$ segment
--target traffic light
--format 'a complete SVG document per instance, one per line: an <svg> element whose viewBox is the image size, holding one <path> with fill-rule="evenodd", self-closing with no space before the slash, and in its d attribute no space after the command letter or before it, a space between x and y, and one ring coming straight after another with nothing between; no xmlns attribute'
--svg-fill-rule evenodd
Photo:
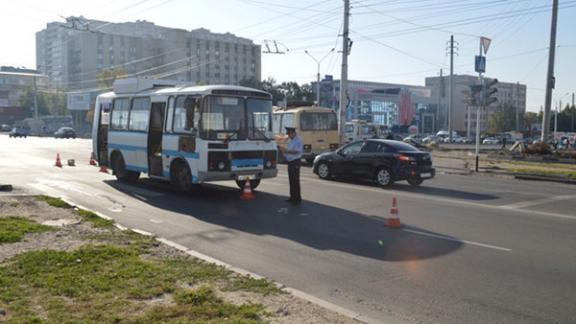
<svg viewBox="0 0 576 324"><path fill-rule="evenodd" d="M484 106L488 106L492 104L497 102L499 100L494 96L497 94L498 90L494 86L498 83L498 79L493 79L489 82L485 83L484 100Z"/></svg>
<svg viewBox="0 0 576 324"><path fill-rule="evenodd" d="M470 91L470 97L468 101L467 99L467 103L472 106L480 106L481 104L482 85L473 84L475 85L469 85Z"/></svg>

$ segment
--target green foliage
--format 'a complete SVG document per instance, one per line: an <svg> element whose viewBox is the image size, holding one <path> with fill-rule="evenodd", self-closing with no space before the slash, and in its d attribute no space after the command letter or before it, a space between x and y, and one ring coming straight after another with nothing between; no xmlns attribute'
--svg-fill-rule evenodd
<svg viewBox="0 0 576 324"><path fill-rule="evenodd" d="M39 195L41 196L38 196L38 199L47 203L51 206L54 207L59 208L70 209L74 207L70 205L62 200L63 199L43 195Z"/></svg>
<svg viewBox="0 0 576 324"><path fill-rule="evenodd" d="M38 111L40 116L53 115L68 115L67 104L67 98L66 93L59 91L54 91L46 92L42 90L37 90L37 97ZM26 109L34 107L34 87L32 86L25 89L19 100L19 105Z"/></svg>
<svg viewBox="0 0 576 324"><path fill-rule="evenodd" d="M314 100L314 93L311 86L307 84L300 85L295 82L284 82L280 84L277 84L275 79L271 78L261 81L251 78L249 79L241 80L240 85L254 88L269 92L272 96L273 103L276 104L285 100L290 101L310 101Z"/></svg>
<svg viewBox="0 0 576 324"><path fill-rule="evenodd" d="M229 291L238 291L240 290L245 291L249 291L259 293L266 295L283 293L283 291L277 287L274 283L268 280L264 279L255 279L251 277L247 276L237 276L230 280L228 285L225 289Z"/></svg>
<svg viewBox="0 0 576 324"><path fill-rule="evenodd" d="M125 78L127 74L128 74L126 70L122 68L112 68L110 69L106 69L99 73L96 77L98 84L99 87L108 88L112 88L113 84L115 80Z"/></svg>
<svg viewBox="0 0 576 324"><path fill-rule="evenodd" d="M28 219L14 216L0 218L0 244L17 242L21 240L25 234L32 233L37 233L54 230L54 228L36 223Z"/></svg>
<svg viewBox="0 0 576 324"><path fill-rule="evenodd" d="M142 258L137 248L109 245L88 245L71 252L48 250L29 252L16 256L0 267L0 308L5 309L14 323L34 323L41 316L45 323L110 323L115 322L148 323L183 322L192 323L262 323L263 307L255 304L234 305L226 302L217 296L214 290L205 284L216 278L227 278L231 273L220 267L197 260L183 259L174 260ZM152 301L167 295L173 295L173 303L170 298L158 304ZM202 283L197 289L184 289L180 287Z"/></svg>
<svg viewBox="0 0 576 324"><path fill-rule="evenodd" d="M496 112L489 117L488 124L487 133L493 134L500 133L516 129L516 108L509 104L501 104L496 108Z"/></svg>
<svg viewBox="0 0 576 324"><path fill-rule="evenodd" d="M78 213L82 218L85 221L92 222L93 226L102 228L107 227L111 227L115 224L112 220L108 220L100 217L96 214L90 211L79 209Z"/></svg>

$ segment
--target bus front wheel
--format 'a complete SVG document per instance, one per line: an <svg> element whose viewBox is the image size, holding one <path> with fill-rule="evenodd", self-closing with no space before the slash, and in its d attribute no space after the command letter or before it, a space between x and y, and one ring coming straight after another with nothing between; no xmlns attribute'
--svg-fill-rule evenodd
<svg viewBox="0 0 576 324"><path fill-rule="evenodd" d="M125 163L123 157L119 154L115 154L113 160L113 170L116 177L118 181L123 182L133 182L137 181L140 175L140 172L130 171L126 169Z"/></svg>
<svg viewBox="0 0 576 324"><path fill-rule="evenodd" d="M253 180L248 180L250 181L250 185L252 190L256 189L260 183L261 180L259 179L255 179ZM240 189L243 189L245 185L246 181L247 180L236 180L236 183Z"/></svg>
<svg viewBox="0 0 576 324"><path fill-rule="evenodd" d="M189 167L185 163L181 162L177 162L172 168L171 177L171 181L180 191L185 192L191 191L195 186L192 182L192 178L191 173Z"/></svg>

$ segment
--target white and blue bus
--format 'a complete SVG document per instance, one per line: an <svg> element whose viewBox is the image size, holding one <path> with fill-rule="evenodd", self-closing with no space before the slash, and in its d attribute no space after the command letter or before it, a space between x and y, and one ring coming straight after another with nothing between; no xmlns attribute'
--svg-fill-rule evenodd
<svg viewBox="0 0 576 324"><path fill-rule="evenodd" d="M118 181L136 181L142 173L147 173L150 177L169 181L185 192L198 184L211 181L233 180L242 188L250 180L251 187L256 189L261 179L275 177L277 173L277 149L271 133L272 102L270 94L259 90L237 86L214 85L204 86L178 86L164 80L138 79L124 79L115 82L113 92L98 95L95 105L93 135L93 149L100 165L111 167Z"/></svg>

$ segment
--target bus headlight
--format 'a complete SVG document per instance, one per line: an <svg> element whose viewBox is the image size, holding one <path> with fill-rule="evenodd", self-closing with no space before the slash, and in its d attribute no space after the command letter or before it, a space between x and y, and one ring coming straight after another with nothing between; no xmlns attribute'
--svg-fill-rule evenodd
<svg viewBox="0 0 576 324"><path fill-rule="evenodd" d="M221 169L221 171L225 169L226 165L226 163L222 161L218 162L217 166L220 171Z"/></svg>

